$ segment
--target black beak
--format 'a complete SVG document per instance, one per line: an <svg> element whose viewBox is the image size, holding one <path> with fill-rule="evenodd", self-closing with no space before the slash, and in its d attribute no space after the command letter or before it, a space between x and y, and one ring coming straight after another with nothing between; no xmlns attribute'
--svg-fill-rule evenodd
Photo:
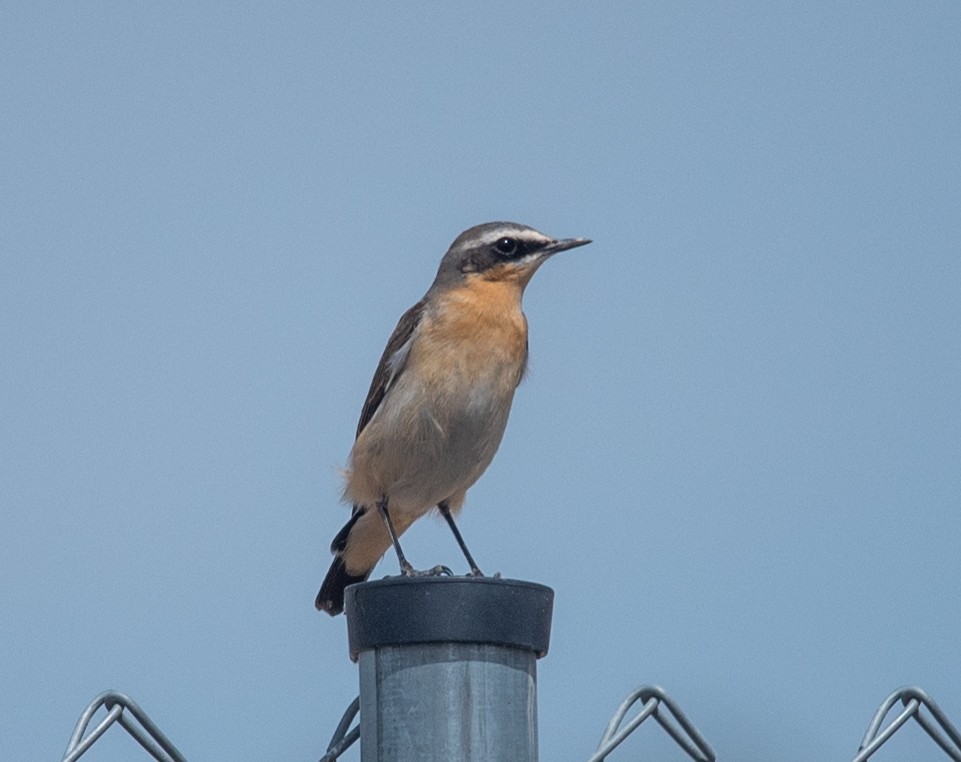
<svg viewBox="0 0 961 762"><path fill-rule="evenodd" d="M548 244L541 249L539 253L545 256L550 256L559 252L571 249L591 243L591 239L581 238L566 239L558 240Z"/></svg>

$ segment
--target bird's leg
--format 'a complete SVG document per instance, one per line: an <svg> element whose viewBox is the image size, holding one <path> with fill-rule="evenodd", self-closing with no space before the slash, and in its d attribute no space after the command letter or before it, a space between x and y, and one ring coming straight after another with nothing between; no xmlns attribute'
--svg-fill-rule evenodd
<svg viewBox="0 0 961 762"><path fill-rule="evenodd" d="M482 577L484 576L471 555L452 516L449 506L446 501L438 504L438 509L448 524L455 538L471 569L471 575L477 577Z"/></svg>
<svg viewBox="0 0 961 762"><path fill-rule="evenodd" d="M394 548L397 555L402 576L411 576L416 573L412 566L408 561L405 556L400 545L398 537L388 510L388 500L386 496L377 502L377 506L380 513L383 518L386 525Z"/></svg>

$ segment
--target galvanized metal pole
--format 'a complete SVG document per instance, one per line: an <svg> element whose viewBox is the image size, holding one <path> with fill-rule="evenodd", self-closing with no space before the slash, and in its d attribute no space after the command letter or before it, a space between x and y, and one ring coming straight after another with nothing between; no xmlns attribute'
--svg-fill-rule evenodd
<svg viewBox="0 0 961 762"><path fill-rule="evenodd" d="M536 660L547 653L554 592L545 586L513 580L466 577L401 577L360 584L347 588L346 607L351 658L359 662L361 762L537 762Z"/></svg>

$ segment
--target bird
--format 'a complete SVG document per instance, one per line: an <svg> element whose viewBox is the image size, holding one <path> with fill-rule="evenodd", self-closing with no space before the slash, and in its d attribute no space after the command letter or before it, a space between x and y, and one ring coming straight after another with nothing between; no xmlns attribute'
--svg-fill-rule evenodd
<svg viewBox="0 0 961 762"><path fill-rule="evenodd" d="M503 437L516 388L524 377L528 358L528 324L521 305L524 291L537 269L554 254L590 243L586 238L555 239L528 226L511 222L491 222L471 227L457 236L443 257L427 294L402 315L378 363L361 413L345 474L344 501L352 505L352 515L330 544L334 558L314 603L316 608L333 616L343 611L346 586L365 581L392 544L404 576L451 572L440 565L427 572L416 572L403 553L398 537L417 519L436 509L448 524L474 576L483 576L454 521L468 490L490 465Z"/></svg>

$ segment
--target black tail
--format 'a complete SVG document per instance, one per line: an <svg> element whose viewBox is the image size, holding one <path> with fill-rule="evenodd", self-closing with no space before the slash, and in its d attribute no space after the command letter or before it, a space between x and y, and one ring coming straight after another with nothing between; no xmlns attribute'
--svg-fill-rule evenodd
<svg viewBox="0 0 961 762"><path fill-rule="evenodd" d="M315 601L315 605L318 610L325 611L332 616L339 614L343 611L344 603L345 588L350 585L365 581L371 572L360 575L353 575L349 573L342 558L338 555L334 560L325 578Z"/></svg>
<svg viewBox="0 0 961 762"><path fill-rule="evenodd" d="M344 606L344 592L346 587L352 584L365 581L369 575L371 570L361 575L353 575L348 572L345 564L340 554L344 551L350 531L364 513L366 509L361 506L354 506L351 518L338 533L331 545L331 551L335 554L335 558L323 582L314 604L318 610L325 611L332 616L342 613Z"/></svg>

